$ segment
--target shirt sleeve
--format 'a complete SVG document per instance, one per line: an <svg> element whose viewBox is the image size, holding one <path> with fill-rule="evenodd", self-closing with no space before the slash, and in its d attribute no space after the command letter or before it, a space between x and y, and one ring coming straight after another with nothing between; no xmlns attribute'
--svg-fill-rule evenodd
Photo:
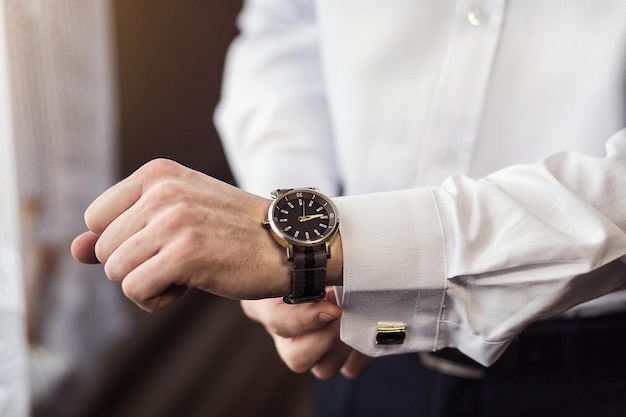
<svg viewBox="0 0 626 417"><path fill-rule="evenodd" d="M605 158L597 158L574 152L558 153L537 164L512 166L478 180L460 176L451 177L438 187L338 198L344 261L341 336L343 341L363 353L375 356L455 347L482 364L489 365L497 359L513 338L532 322L557 315L578 304L626 287L622 258L626 252L626 139L626 128L607 141ZM406 325L406 341L399 345L375 345L376 326L388 322Z"/></svg>
<svg viewBox="0 0 626 417"><path fill-rule="evenodd" d="M246 2L238 21L240 34L228 50L221 99L215 115L215 120L229 164L240 187L266 197L273 189L300 186L317 186L329 195L337 195L339 191L330 123L327 111L323 77L319 61L318 38L313 7L308 0L252 0Z"/></svg>

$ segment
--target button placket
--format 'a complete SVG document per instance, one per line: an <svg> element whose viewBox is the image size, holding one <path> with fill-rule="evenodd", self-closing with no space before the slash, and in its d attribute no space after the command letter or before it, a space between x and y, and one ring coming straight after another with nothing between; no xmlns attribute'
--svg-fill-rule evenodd
<svg viewBox="0 0 626 417"><path fill-rule="evenodd" d="M502 25L506 0L467 0L458 2L448 44L445 52L436 86L421 151L420 162L416 178L416 186L437 185L450 175L467 171L479 127L482 108Z"/></svg>

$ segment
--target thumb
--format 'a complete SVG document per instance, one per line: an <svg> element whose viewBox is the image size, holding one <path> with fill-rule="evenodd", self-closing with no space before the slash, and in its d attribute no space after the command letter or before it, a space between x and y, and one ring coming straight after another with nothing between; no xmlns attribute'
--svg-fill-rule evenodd
<svg viewBox="0 0 626 417"><path fill-rule="evenodd" d="M71 245L71 251L72 255L77 261L88 264L95 264L99 263L95 253L95 244L99 237L100 236L90 231L88 231L81 234L74 239Z"/></svg>

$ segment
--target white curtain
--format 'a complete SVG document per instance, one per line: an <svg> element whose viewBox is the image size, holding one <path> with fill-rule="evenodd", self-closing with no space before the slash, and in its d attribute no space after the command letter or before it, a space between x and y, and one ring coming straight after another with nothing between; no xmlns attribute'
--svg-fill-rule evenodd
<svg viewBox="0 0 626 417"><path fill-rule="evenodd" d="M8 107L12 129L3 134L5 146L14 146L16 163L0 165L3 172L14 165L18 186L9 199L13 207L17 201L20 216L22 249L21 264L27 303L30 349L30 376L33 398L39 401L54 393L55 386L70 374L83 371L93 363L107 346L125 331L127 324L119 288L106 280L100 267L80 265L71 258L69 247L72 238L84 229L83 213L88 204L114 181L116 170L116 106L111 15L109 2L97 0L1 0L3 8L7 60L2 71L9 74L9 87L0 91ZM17 249L15 237L8 245L14 255ZM9 204L2 189L2 206ZM20 284L14 284L15 291L20 291ZM0 411L0 415L19 415Z"/></svg>
<svg viewBox="0 0 626 417"><path fill-rule="evenodd" d="M7 416L23 417L28 415L29 404L27 372L27 349L24 316L24 304L22 272L20 260L18 194L15 164L12 119L9 87L5 16L0 7L0 178L0 415Z"/></svg>

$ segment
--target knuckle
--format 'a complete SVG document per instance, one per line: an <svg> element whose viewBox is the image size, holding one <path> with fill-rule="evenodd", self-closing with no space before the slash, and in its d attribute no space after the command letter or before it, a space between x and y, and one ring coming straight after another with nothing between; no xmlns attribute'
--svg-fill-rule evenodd
<svg viewBox="0 0 626 417"><path fill-rule="evenodd" d="M316 325L312 323L306 306L289 306L294 307L291 314L284 314L281 311L275 310L270 314L268 321L267 326L272 333L283 338L288 338L309 333L316 330Z"/></svg>
<svg viewBox="0 0 626 417"><path fill-rule="evenodd" d="M363 370L355 369L354 369L350 367L344 367L341 372L343 376L349 379L355 379L359 377L363 374Z"/></svg>
<svg viewBox="0 0 626 417"><path fill-rule="evenodd" d="M182 225L187 224L192 217L193 216L193 212L190 206L184 203L180 202L176 202L171 205L164 213L164 221L168 228L180 228Z"/></svg>
<svg viewBox="0 0 626 417"><path fill-rule="evenodd" d="M155 307L153 303L147 302L140 302L133 300L131 300L135 302L135 304L145 311L149 313L153 313L157 312L160 308Z"/></svg>
<svg viewBox="0 0 626 417"><path fill-rule="evenodd" d="M83 214L83 218L84 222L88 229L95 233L99 235L102 234L108 225L105 218L103 218L102 213L102 209L101 204L98 203L98 198L89 205Z"/></svg>
<svg viewBox="0 0 626 417"><path fill-rule="evenodd" d="M291 333L287 331L283 328L279 326L274 325L273 328L272 332L277 336L283 338L288 338L292 337Z"/></svg>
<svg viewBox="0 0 626 417"><path fill-rule="evenodd" d="M249 319L256 321L258 321L258 319L256 313L256 309L254 308L253 301L246 300L242 300L240 304L243 312Z"/></svg>
<svg viewBox="0 0 626 417"><path fill-rule="evenodd" d="M156 313L156 312L166 307L162 304L160 298L156 298L158 299L152 299L143 301L142 302L137 304L143 309L149 313Z"/></svg>
<svg viewBox="0 0 626 417"><path fill-rule="evenodd" d="M117 265L112 262L106 262L104 265L104 270L105 274L109 280L116 283L120 283L122 282L122 278L119 273L117 268L116 267Z"/></svg>
<svg viewBox="0 0 626 417"><path fill-rule="evenodd" d="M275 319L272 319L266 323L266 328L268 332L282 338L286 338L290 337L290 335L279 322Z"/></svg>
<svg viewBox="0 0 626 417"><path fill-rule="evenodd" d="M321 363L316 365L312 368L312 372L315 377L321 380L328 380L333 378L338 375L340 370L337 366L325 363Z"/></svg>
<svg viewBox="0 0 626 417"><path fill-rule="evenodd" d="M149 220L148 224L158 229L162 233L167 233L169 236L174 237L182 244L196 246L198 242L201 232L199 231L197 217L192 207L182 202L173 202L167 207L161 209L159 213Z"/></svg>
<svg viewBox="0 0 626 417"><path fill-rule="evenodd" d="M174 174L179 171L181 166L173 161L165 158L156 158L146 163L141 167L139 169L143 175L150 177L159 177L166 176Z"/></svg>
<svg viewBox="0 0 626 417"><path fill-rule="evenodd" d="M311 369L311 364L307 361L300 355L290 351L282 356L283 360L290 370L296 373L301 374L307 372Z"/></svg>
<svg viewBox="0 0 626 417"><path fill-rule="evenodd" d="M177 232L178 236L170 242L169 253L174 263L182 262L191 265L193 262L201 252L202 246L201 240L193 230L182 230Z"/></svg>
<svg viewBox="0 0 626 417"><path fill-rule="evenodd" d="M144 192L143 198L152 204L158 206L165 204L166 202L170 204L178 199L182 194L182 190L180 185L176 179L172 178L162 178L147 189Z"/></svg>
<svg viewBox="0 0 626 417"><path fill-rule="evenodd" d="M105 240L101 238L96 241L94 248L94 252L96 256L96 257L101 263L106 265L107 262L109 257L109 252L106 246L105 241Z"/></svg>
<svg viewBox="0 0 626 417"><path fill-rule="evenodd" d="M139 304L141 308L150 313L154 313L162 309L163 307L158 304L160 303L144 301Z"/></svg>
<svg viewBox="0 0 626 417"><path fill-rule="evenodd" d="M276 339L275 341L276 349L281 359L290 370L296 373L303 373L308 371L312 365L308 360L306 355L294 344L292 340Z"/></svg>
<svg viewBox="0 0 626 417"><path fill-rule="evenodd" d="M102 226L98 223L98 218L94 215L92 206L89 206L85 211L83 215L83 220L88 229L100 234L103 229Z"/></svg>
<svg viewBox="0 0 626 417"><path fill-rule="evenodd" d="M125 296L136 303L140 305L144 308L144 299L139 288L134 281L129 279L124 279L121 283L122 290Z"/></svg>

